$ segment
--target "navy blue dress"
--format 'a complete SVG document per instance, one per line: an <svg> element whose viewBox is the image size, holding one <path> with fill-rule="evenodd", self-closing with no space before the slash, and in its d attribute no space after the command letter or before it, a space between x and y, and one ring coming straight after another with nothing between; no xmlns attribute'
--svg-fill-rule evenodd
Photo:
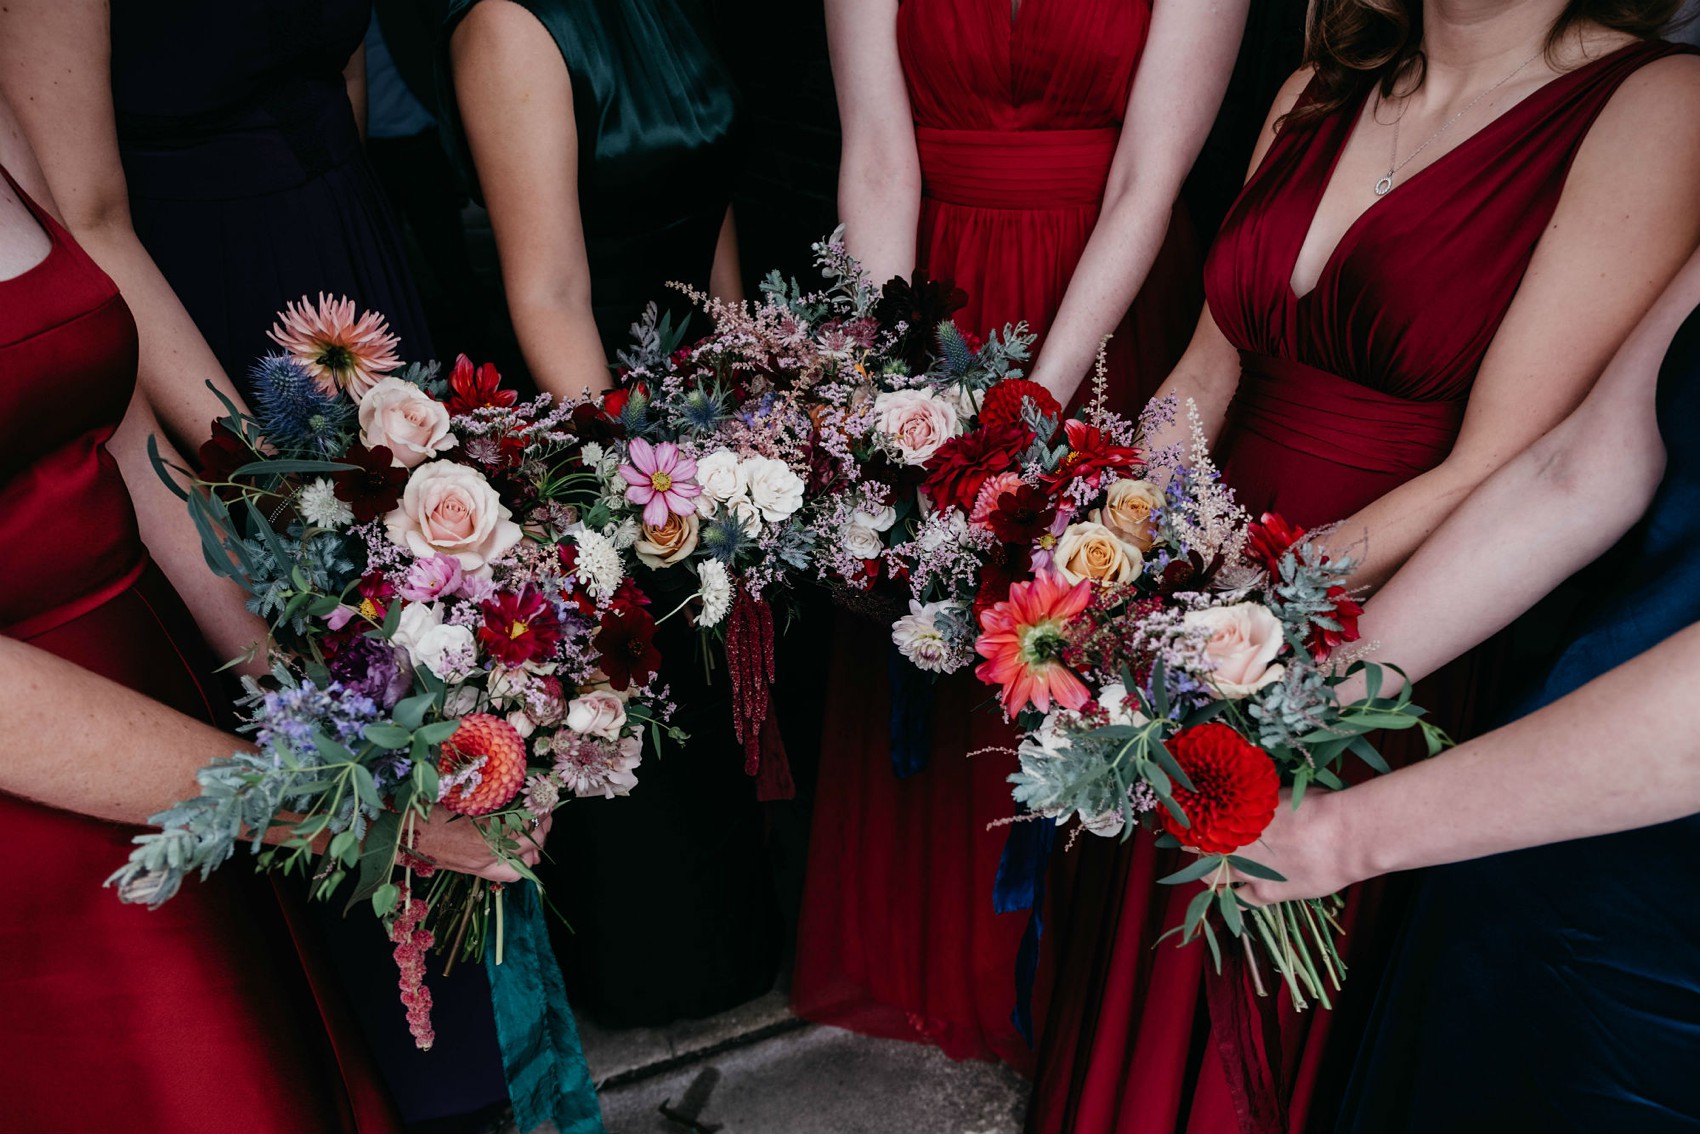
<svg viewBox="0 0 1700 1134"><path fill-rule="evenodd" d="M434 357L400 235L364 155L342 73L370 23L372 0L114 0L111 13L112 83L118 134L135 230L229 375L241 385L253 360L273 348L265 336L284 303L321 292L349 297L385 315L401 340L403 358Z"/></svg>
<svg viewBox="0 0 1700 1134"><path fill-rule="evenodd" d="M1360 1054L1338 1129L1355 1131L1700 1131L1700 903L1694 900L1691 876L1700 847L1700 814L1650 828L1578 840L1442 867L1428 872ZM1675 335L1659 377L1658 421L1668 455L1666 475L1643 522L1605 560L1615 584L1560 655L1527 712L1549 704L1700 620L1700 313L1697 309ZM1613 753L1599 752L1600 774L1609 778Z"/></svg>

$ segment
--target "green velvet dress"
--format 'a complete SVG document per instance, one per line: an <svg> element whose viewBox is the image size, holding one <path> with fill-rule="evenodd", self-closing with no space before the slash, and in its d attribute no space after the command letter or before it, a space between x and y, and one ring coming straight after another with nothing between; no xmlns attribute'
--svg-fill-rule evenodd
<svg viewBox="0 0 1700 1134"><path fill-rule="evenodd" d="M720 1012L768 991L776 977L780 937L775 890L763 843L763 820L735 738L724 660L717 652L712 680L705 680L694 634L677 618L662 626L663 675L690 741L659 754L646 750L631 797L574 801L558 812L540 874L571 929L555 920L553 938L575 1008L606 1027L653 1025ZM629 342L629 328L652 299L683 318L692 305L668 283L679 280L706 292L718 235L730 199L735 168L732 136L737 108L734 87L712 42L706 10L697 0L519 0L547 29L561 50L571 78L578 140L581 217L588 249L596 321L609 358ZM450 30L477 0L453 0ZM700 311L692 319L691 338L710 329ZM460 123L450 104L446 117L457 136ZM658 608L674 606L657 592Z"/></svg>

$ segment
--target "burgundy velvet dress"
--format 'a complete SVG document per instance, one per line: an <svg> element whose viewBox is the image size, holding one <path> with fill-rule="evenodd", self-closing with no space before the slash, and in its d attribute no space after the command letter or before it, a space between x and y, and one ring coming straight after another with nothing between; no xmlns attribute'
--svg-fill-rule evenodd
<svg viewBox="0 0 1700 1134"><path fill-rule="evenodd" d="M998 1058L1030 1071L1033 1051L1013 1026L1015 959L1027 918L993 912L993 884L1006 833L986 826L1015 812L1006 778L1015 769L1014 736L972 674L958 674L935 687L929 765L906 779L894 775L889 753L889 627L843 618L835 642L793 995L794 1007L807 1018L877 1035L935 1043L954 1058ZM1150 0L1023 0L1013 21L1009 0L905 0L898 12L897 37L914 119L923 184L918 240L919 264L935 279L952 280L969 294L955 321L974 335L1025 319L1041 335L1055 315L1094 226L1151 17ZM1187 223L1174 224L1142 294L1112 339L1109 395L1114 408L1135 413L1184 348L1197 312L1197 258Z"/></svg>
<svg viewBox="0 0 1700 1134"><path fill-rule="evenodd" d="M0 990L0 1128L19 1131L84 1130L182 1133L238 1130L277 1133L394 1129L389 1103L369 1075L360 1045L327 1032L336 1004L316 997L272 889L240 860L204 882L192 881L158 911L121 903L102 881L127 859L136 830L0 795ZM122 418L135 385L137 330L115 286L52 219L19 192L53 242L42 263L0 284L0 606L0 632L74 662L200 719L213 719L212 703L199 675L202 647L182 601L146 556L126 486L104 445Z"/></svg>
<svg viewBox="0 0 1700 1134"><path fill-rule="evenodd" d="M1571 162L1601 109L1629 74L1676 48L1640 42L1556 78L1377 201L1347 230L1311 291L1301 298L1290 287L1291 272L1337 161L1359 118L1361 99L1320 120L1281 131L1228 216L1204 268L1207 303L1226 338L1242 351L1243 375L1219 449L1225 476L1251 514L1274 510L1307 527L1343 519L1446 458L1456 436L1475 376L1559 200ZM1140 837L1125 844L1083 839L1073 897L1056 934L1059 975L1028 1127L1045 1134L1269 1131L1331 1125L1339 1076L1349 1064L1391 926L1385 886L1369 884L1350 890L1345 950L1352 973L1335 1011L1294 1012L1287 997L1251 1004L1250 984L1204 990L1209 954L1200 946L1154 946L1159 934L1182 921L1193 888L1156 885L1181 862ZM1454 728L1468 716L1467 693L1454 680L1419 686L1418 699ZM1238 995L1250 1026L1235 1036L1233 1000Z"/></svg>

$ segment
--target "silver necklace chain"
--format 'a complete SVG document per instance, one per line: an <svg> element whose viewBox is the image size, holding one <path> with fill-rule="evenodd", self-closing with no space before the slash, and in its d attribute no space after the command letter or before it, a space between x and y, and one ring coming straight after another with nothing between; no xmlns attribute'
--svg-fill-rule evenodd
<svg viewBox="0 0 1700 1134"><path fill-rule="evenodd" d="M1544 46L1531 55L1500 80L1480 93L1467 105L1447 120L1426 140L1401 162L1397 160L1400 125L1403 117L1403 108L1393 124L1392 145L1387 173L1375 183L1374 192L1377 197L1385 196L1392 188L1395 176L1443 135L1451 127L1484 99L1511 81L1544 52Z"/></svg>

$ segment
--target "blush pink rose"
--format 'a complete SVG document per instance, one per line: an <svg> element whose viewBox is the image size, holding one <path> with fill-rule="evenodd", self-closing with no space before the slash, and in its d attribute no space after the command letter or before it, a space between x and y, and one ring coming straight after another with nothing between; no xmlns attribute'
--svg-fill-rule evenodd
<svg viewBox="0 0 1700 1134"><path fill-rule="evenodd" d="M594 691L575 698L567 704L565 720L567 728L575 732L611 740L618 740L627 720L624 704L618 695L610 691Z"/></svg>
<svg viewBox="0 0 1700 1134"><path fill-rule="evenodd" d="M455 558L466 573L490 577L490 562L517 544L523 534L493 487L475 469L445 461L430 461L412 472L398 507L384 517L388 538L421 558L439 554Z"/></svg>
<svg viewBox="0 0 1700 1134"><path fill-rule="evenodd" d="M1183 617L1183 625L1210 633L1204 650L1213 667L1209 680L1216 693L1223 699L1240 699L1281 678L1284 668L1273 661L1285 644L1280 621L1264 606L1254 603L1240 603L1190 612Z"/></svg>
<svg viewBox="0 0 1700 1134"><path fill-rule="evenodd" d="M392 452L395 466L411 468L455 446L458 440L450 433L450 416L446 407L409 382L387 376L373 386L359 403L360 440L368 447L387 446Z"/></svg>
<svg viewBox="0 0 1700 1134"><path fill-rule="evenodd" d="M960 423L956 410L950 402L929 391L913 389L885 392L876 397L873 407L875 429L891 441L905 465L922 466L949 440L960 431Z"/></svg>

